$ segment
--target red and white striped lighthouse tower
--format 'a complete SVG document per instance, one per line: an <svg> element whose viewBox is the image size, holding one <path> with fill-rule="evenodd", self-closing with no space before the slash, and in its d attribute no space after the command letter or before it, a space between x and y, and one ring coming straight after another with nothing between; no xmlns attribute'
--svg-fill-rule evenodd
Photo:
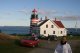
<svg viewBox="0 0 80 53"><path fill-rule="evenodd" d="M30 33L35 33L33 31L36 26L37 28L37 23L39 22L37 10L35 8L32 12L31 16L30 25Z"/></svg>

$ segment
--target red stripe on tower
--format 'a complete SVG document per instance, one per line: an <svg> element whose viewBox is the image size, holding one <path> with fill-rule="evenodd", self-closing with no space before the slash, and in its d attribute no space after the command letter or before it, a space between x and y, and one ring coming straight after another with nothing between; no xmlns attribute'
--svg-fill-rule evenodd
<svg viewBox="0 0 80 53"><path fill-rule="evenodd" d="M32 19L32 21L31 19L32 23L36 23L39 22L39 19Z"/></svg>

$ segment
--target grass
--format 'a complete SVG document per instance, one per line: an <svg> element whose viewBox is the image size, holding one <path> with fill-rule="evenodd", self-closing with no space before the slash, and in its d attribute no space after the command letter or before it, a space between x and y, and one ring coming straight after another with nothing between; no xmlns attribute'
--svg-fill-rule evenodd
<svg viewBox="0 0 80 53"><path fill-rule="evenodd" d="M18 40L17 41L15 40L0 40L0 53L28 53L34 49L36 48L32 48L20 46ZM68 40L71 41L71 46L73 50L73 53L79 53L80 51L80 36L71 36L73 37L68 36ZM43 42L39 44L41 45L39 46L43 46L41 47L45 46L45 42ZM21 37L24 38L28 36L26 36L18 36L16 37L21 38ZM77 40L79 41L76 41ZM76 44L75 45L75 43L76 43Z"/></svg>
<svg viewBox="0 0 80 53"><path fill-rule="evenodd" d="M75 46L74 53L80 53L80 41L76 47Z"/></svg>
<svg viewBox="0 0 80 53"><path fill-rule="evenodd" d="M68 40L71 42L71 46L73 51L73 53L80 53L80 36L68 36Z"/></svg>
<svg viewBox="0 0 80 53"><path fill-rule="evenodd" d="M25 47L21 46L19 42L20 39L27 38L32 35L29 34L25 34L21 35L20 34L14 35L13 33L13 37L11 35L3 34L5 33L0 33L0 53L29 53L30 51L34 49L35 48ZM14 37L14 39L12 38Z"/></svg>
<svg viewBox="0 0 80 53"><path fill-rule="evenodd" d="M67 39L70 40L80 40L80 36L67 36ZM58 40L62 39L60 38L62 37L58 37Z"/></svg>
<svg viewBox="0 0 80 53"><path fill-rule="evenodd" d="M67 36L68 42L70 43L73 53L80 53L80 36ZM57 39L60 40L62 38L60 37Z"/></svg>
<svg viewBox="0 0 80 53"><path fill-rule="evenodd" d="M31 50L35 48L29 48L25 47L15 44L15 40L7 40L5 41L0 43L0 53L25 53L26 52L27 53Z"/></svg>
<svg viewBox="0 0 80 53"><path fill-rule="evenodd" d="M73 53L80 53L80 40L74 40L70 41L74 43L71 43L71 45Z"/></svg>
<svg viewBox="0 0 80 53"><path fill-rule="evenodd" d="M68 40L80 40L80 36L68 36Z"/></svg>

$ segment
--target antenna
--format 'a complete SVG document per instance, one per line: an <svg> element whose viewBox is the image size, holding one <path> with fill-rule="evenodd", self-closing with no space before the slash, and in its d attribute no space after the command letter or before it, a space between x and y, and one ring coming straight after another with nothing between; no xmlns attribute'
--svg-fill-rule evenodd
<svg viewBox="0 0 80 53"><path fill-rule="evenodd" d="M75 30L77 33L77 18L76 21L75 26Z"/></svg>

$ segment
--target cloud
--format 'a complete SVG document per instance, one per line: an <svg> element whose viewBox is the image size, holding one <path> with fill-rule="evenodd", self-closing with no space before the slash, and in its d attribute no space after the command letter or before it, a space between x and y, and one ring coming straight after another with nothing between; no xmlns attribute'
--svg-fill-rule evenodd
<svg viewBox="0 0 80 53"><path fill-rule="evenodd" d="M59 13L55 10L48 10L36 9L38 14L44 16L50 16L54 14ZM22 10L18 10L16 11L27 15L31 15L32 14L32 10L34 9L20 9Z"/></svg>
<svg viewBox="0 0 80 53"><path fill-rule="evenodd" d="M66 11L68 10L64 11L60 11L53 9L51 10L47 9L49 10L45 9L46 10L42 9L35 9L37 10L39 15L46 16L48 16L50 18L55 18L55 17L60 20L80 20L80 16L75 14L75 12L71 11ZM19 10L17 11L23 13L27 15L31 15L32 14L32 10L34 9L27 9L29 10L25 9L21 9L23 10Z"/></svg>
<svg viewBox="0 0 80 53"><path fill-rule="evenodd" d="M39 9L38 12L39 14L47 16L51 16L50 15L58 13L56 10L43 10Z"/></svg>
<svg viewBox="0 0 80 53"><path fill-rule="evenodd" d="M3 10L2 12L0 12L1 15L11 15L12 13L13 12L7 11L4 12Z"/></svg>
<svg viewBox="0 0 80 53"><path fill-rule="evenodd" d="M30 9L26 10L28 9L20 9L22 10L18 10L16 11L24 14L26 14L24 15L31 14L32 13Z"/></svg>
<svg viewBox="0 0 80 53"><path fill-rule="evenodd" d="M56 16L57 19L62 20L68 20L66 21L70 20L72 21L79 20L80 20L80 16L57 16L59 17Z"/></svg>
<svg viewBox="0 0 80 53"><path fill-rule="evenodd" d="M0 11L0 19L2 19L6 18L6 19L10 17L11 16L13 12L7 11Z"/></svg>

